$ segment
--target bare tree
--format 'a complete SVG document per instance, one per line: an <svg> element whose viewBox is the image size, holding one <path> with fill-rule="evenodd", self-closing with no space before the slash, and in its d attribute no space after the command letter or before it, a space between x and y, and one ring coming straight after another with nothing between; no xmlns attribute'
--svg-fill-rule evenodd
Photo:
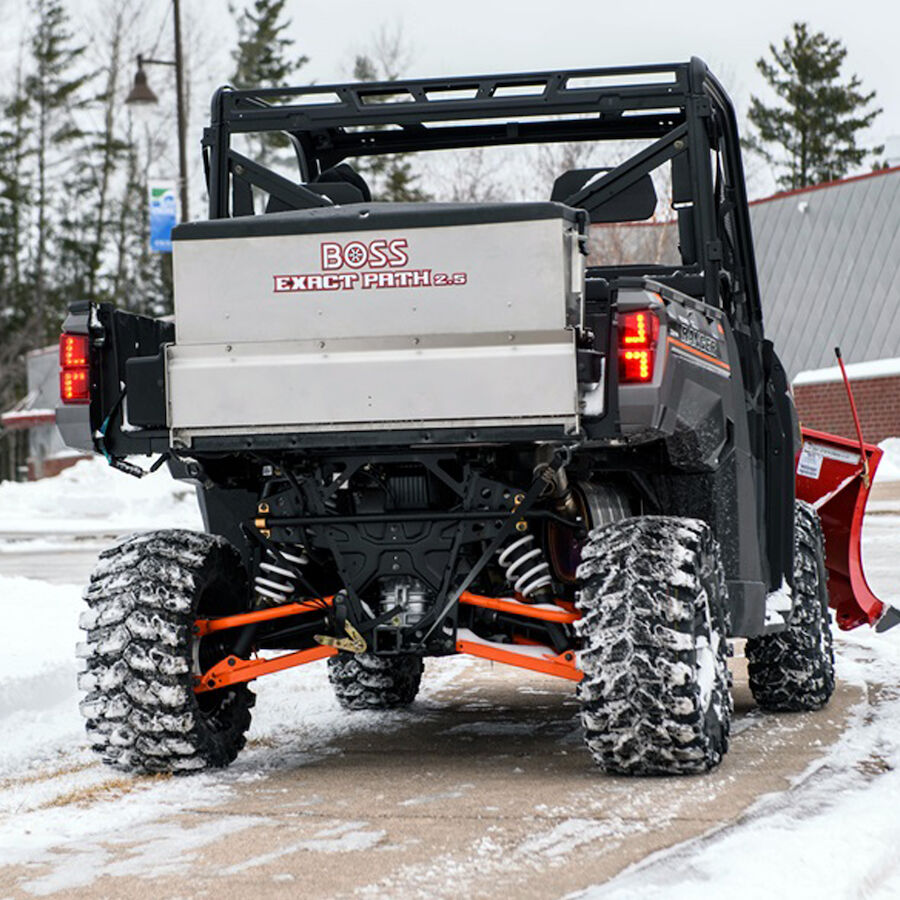
<svg viewBox="0 0 900 900"><path fill-rule="evenodd" d="M503 200L509 194L509 186L504 183L504 162L487 152L487 148L480 147L472 149L461 149L442 154L428 165L427 172L430 186L434 187L437 199L454 202L491 202Z"/></svg>
<svg viewBox="0 0 900 900"><path fill-rule="evenodd" d="M100 21L95 33L102 35L103 58L101 62L104 84L99 100L103 120L89 157L95 161L96 203L93 219L93 235L90 251L87 294L89 299L98 299L98 280L101 274L102 256L106 249L109 231L113 225L111 218L111 198L117 166L128 151L127 141L119 135L119 116L123 99L121 92L124 44L133 34L138 16L134 0L105 0L100 7Z"/></svg>
<svg viewBox="0 0 900 900"><path fill-rule="evenodd" d="M413 55L403 34L402 23L398 23L392 27L382 26L371 41L371 52L367 54L357 54L353 68L353 77L359 81L397 81L410 63ZM426 200L430 197L418 187L419 173L414 170L409 154L399 153L358 160L357 166L373 183L373 194L384 200L405 202Z"/></svg>

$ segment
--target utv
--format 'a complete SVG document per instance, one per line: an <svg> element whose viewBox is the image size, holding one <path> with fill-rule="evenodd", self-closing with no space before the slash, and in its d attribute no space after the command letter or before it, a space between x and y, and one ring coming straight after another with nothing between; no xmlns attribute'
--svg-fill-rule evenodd
<svg viewBox="0 0 900 900"><path fill-rule="evenodd" d="M243 745L254 699L247 682L274 671L325 658L336 697L347 709L390 709L414 701L427 657L463 653L568 679L577 685L586 744L602 770L630 774L703 772L727 751L731 710L728 638L747 637L751 689L765 709L814 709L828 701L834 682L821 527L813 506L795 501L794 464L801 438L784 370L764 333L736 123L731 102L702 61L671 65L257 90L219 89L203 137L210 219L180 225L173 233L175 322L139 317L105 304L73 303L62 336L60 428L69 446L97 451L126 473L144 474L127 456L159 453L175 477L196 484L206 533L173 530L136 535L105 551L85 593L82 702L90 742L110 765L136 772L185 772L230 764ZM633 152L614 168L561 171L548 201L379 203L359 171L372 156L559 142L626 142ZM587 258L592 235L635 221L676 234L677 259L636 261ZM284 134L295 156L296 177L282 175L234 149L246 135Z"/></svg>

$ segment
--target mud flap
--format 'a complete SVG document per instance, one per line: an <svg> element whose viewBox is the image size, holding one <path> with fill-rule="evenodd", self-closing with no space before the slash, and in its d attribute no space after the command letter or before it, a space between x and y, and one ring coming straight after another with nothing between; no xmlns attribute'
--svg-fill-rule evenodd
<svg viewBox="0 0 900 900"><path fill-rule="evenodd" d="M873 477L883 453L876 445L863 444L867 467L864 463L859 442L804 427L802 448L797 458L796 471L796 497L814 506L820 515L825 538L826 563L830 606L836 611L836 619L840 629L849 630L863 624L877 625L879 632L900 622L900 614L877 598L869 587L864 574L861 555L862 523Z"/></svg>

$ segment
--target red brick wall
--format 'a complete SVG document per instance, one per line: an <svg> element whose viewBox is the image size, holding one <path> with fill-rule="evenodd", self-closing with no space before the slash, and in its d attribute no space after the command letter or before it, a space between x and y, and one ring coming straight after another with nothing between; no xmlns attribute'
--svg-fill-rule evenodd
<svg viewBox="0 0 900 900"><path fill-rule="evenodd" d="M52 458L43 461L39 471L35 460L29 456L28 463L28 480L33 481L41 478L52 477L58 475L62 471L70 467L83 459L90 459L91 455L70 456L59 458Z"/></svg>
<svg viewBox="0 0 900 900"><path fill-rule="evenodd" d="M853 390L865 440L872 443L878 443L886 438L900 436L900 375L889 377L851 380ZM795 400L802 425L854 439L856 434L846 390L842 382L829 382L820 384L806 384L793 387Z"/></svg>

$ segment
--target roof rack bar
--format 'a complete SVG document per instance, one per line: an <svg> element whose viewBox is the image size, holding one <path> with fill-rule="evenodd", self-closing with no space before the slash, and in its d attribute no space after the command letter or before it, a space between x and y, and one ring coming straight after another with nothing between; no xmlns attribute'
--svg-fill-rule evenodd
<svg viewBox="0 0 900 900"><path fill-rule="evenodd" d="M687 64L671 66L631 67L616 69L591 69L440 79L423 79L236 91L228 88L222 92L222 115L232 131L260 131L271 130L308 131L335 126L401 124L464 118L497 118L510 115L533 116L552 114L613 113L631 109L682 106L689 90ZM573 79L612 78L610 85L568 86ZM652 78L667 73L671 78L636 84L627 81L638 75ZM522 95L506 93L503 89L533 86L537 90ZM469 92L470 96L429 98L429 94L445 94L452 91ZM333 96L331 103L313 99L304 103L302 97L317 98ZM405 98L391 103L384 99L392 96ZM285 99L296 98L296 102L275 103Z"/></svg>

